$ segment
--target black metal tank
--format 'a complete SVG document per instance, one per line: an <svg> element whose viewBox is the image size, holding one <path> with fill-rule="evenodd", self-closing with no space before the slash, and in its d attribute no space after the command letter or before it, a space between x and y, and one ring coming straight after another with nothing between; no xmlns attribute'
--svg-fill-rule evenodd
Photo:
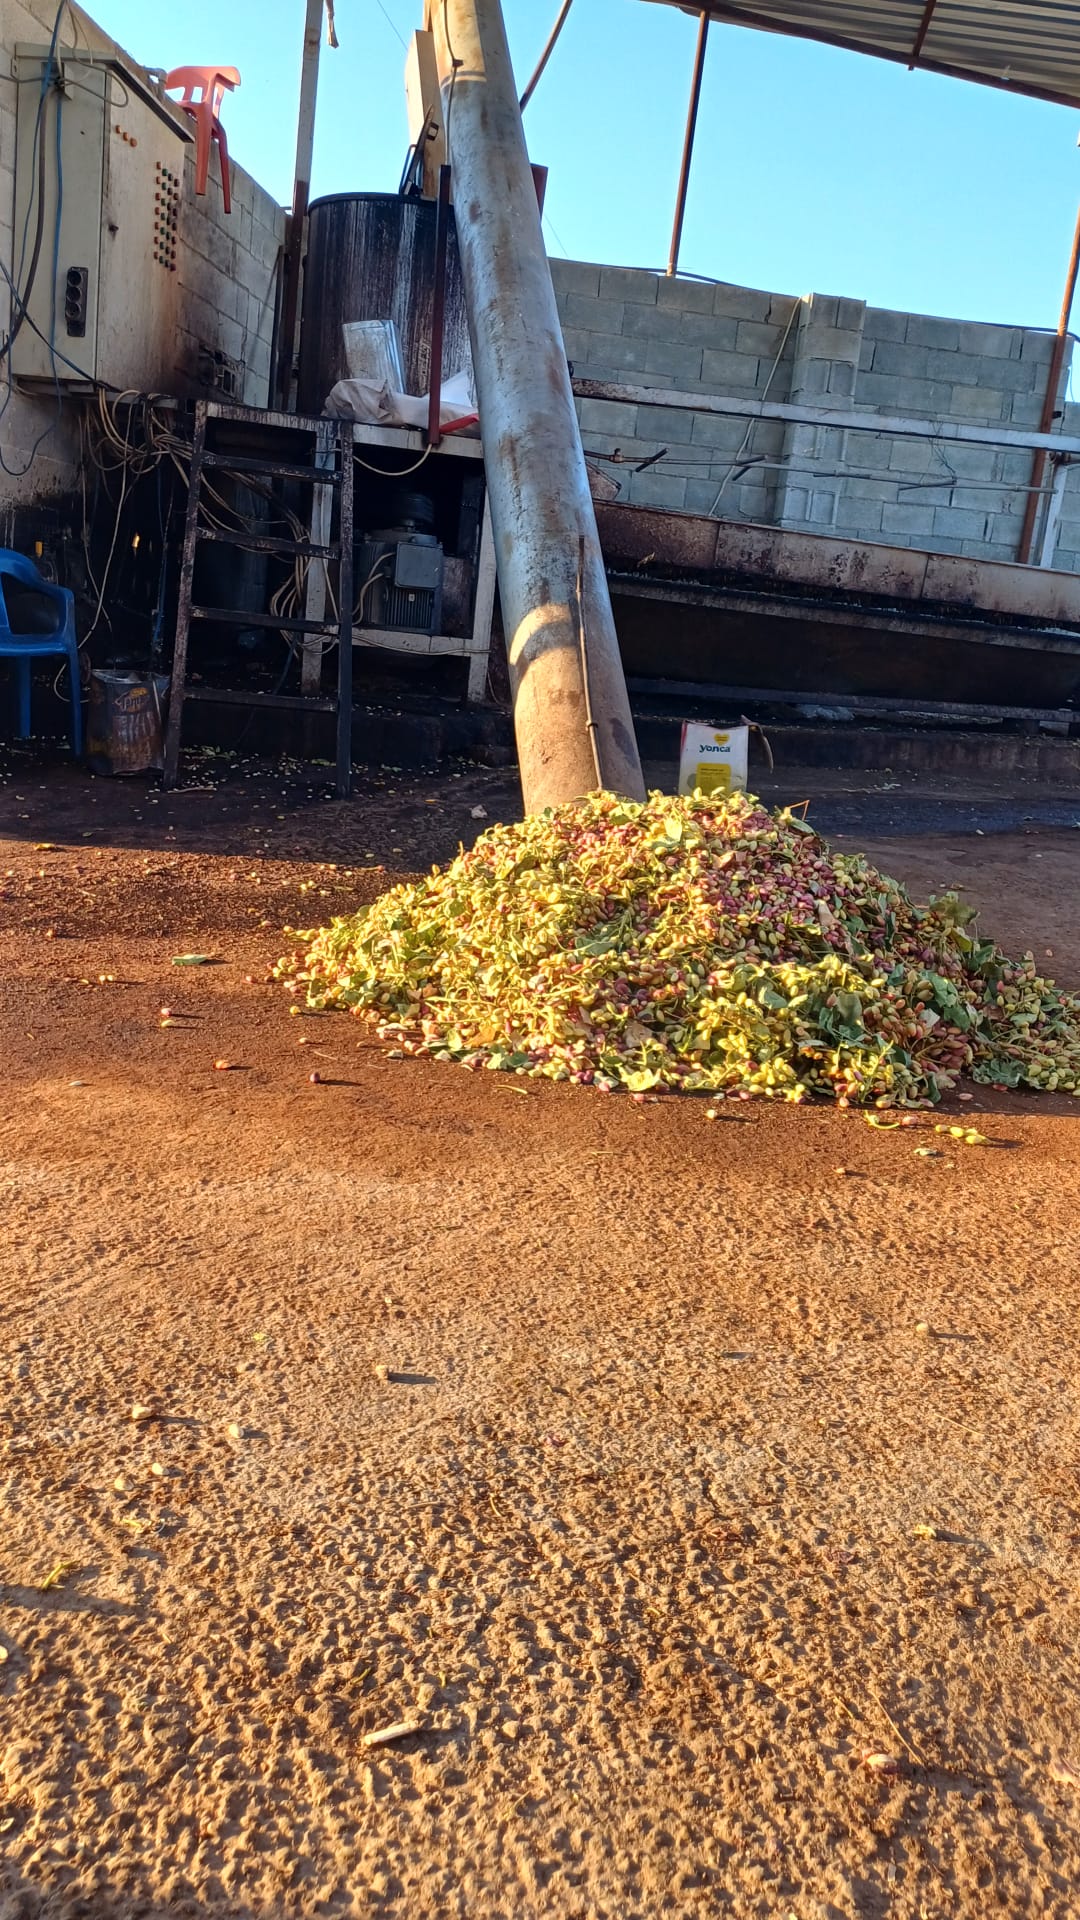
<svg viewBox="0 0 1080 1920"><path fill-rule="evenodd" d="M397 330L407 391L417 396L428 392L435 260L436 207L433 201L403 199L394 193L330 195L311 202L302 313L298 393L299 411L318 415L334 383L347 377L342 330L343 323L360 320L392 320ZM452 213L448 241L442 375L445 379L471 364L468 327Z"/></svg>

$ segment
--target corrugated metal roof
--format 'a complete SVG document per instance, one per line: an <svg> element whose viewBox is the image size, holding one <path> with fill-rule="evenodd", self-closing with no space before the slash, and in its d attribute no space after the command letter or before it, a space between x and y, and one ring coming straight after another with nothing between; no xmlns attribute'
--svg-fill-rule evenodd
<svg viewBox="0 0 1080 1920"><path fill-rule="evenodd" d="M747 0L703 0L700 6L685 0L660 0L697 16L704 9L717 21L803 37L1070 106L1080 106L1080 4L1075 0Z"/></svg>

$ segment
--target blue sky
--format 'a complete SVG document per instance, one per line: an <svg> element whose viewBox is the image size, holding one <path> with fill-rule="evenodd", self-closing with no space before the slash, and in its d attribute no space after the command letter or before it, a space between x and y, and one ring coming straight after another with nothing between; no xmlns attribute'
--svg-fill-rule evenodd
<svg viewBox="0 0 1080 1920"><path fill-rule="evenodd" d="M777 36L713 26L681 260L685 270L778 291L842 293L883 305L969 318L1054 327L1080 187L1076 114L1063 109ZM549 166L547 239L552 254L661 269L666 262L696 26L680 11L638 0L578 0L525 120L532 158ZM219 63L239 67L244 85L225 107L233 156L284 202L290 195L303 0L189 0L169 9L143 0L87 0L100 24L146 65ZM402 75L404 43L420 18L420 0L336 0L340 50L323 52L313 192L396 189L407 143ZM557 10L557 0L503 0L518 81L527 79Z"/></svg>

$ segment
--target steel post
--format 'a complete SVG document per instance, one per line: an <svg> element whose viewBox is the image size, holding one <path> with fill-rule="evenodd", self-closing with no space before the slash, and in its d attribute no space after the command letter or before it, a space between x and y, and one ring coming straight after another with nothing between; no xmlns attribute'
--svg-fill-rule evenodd
<svg viewBox="0 0 1080 1920"><path fill-rule="evenodd" d="M689 100L668 265L666 270L667 278L677 274L693 153L701 89L706 57L710 15L704 10L700 13L690 96Z"/></svg>
<svg viewBox="0 0 1080 1920"><path fill-rule="evenodd" d="M279 404L287 410L293 405L293 374L299 306L304 234L310 190L324 0L307 0L302 58L293 195L287 226L284 259L284 284L278 366L276 370L276 388Z"/></svg>
<svg viewBox="0 0 1080 1920"><path fill-rule="evenodd" d="M1040 433L1051 432L1057 410L1058 391L1069 342L1069 325L1080 269L1080 212L1078 212L1073 238L1057 332L1049 361L1046 386L1040 418ZM1035 532L1036 520L1046 463L1045 451L1035 452L1017 553L1018 563L1030 564Z"/></svg>
<svg viewBox="0 0 1080 1920"><path fill-rule="evenodd" d="M458 245L467 304L503 622L507 641L520 772L527 811L574 800L599 785L641 799L644 787L555 300L499 0L434 0L431 8L454 190Z"/></svg>

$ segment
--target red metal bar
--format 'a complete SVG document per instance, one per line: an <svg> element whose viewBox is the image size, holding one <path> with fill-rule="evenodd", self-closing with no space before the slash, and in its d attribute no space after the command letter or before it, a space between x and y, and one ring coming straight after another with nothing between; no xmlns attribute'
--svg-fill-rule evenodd
<svg viewBox="0 0 1080 1920"><path fill-rule="evenodd" d="M435 259L429 386L429 405L427 440L430 447L437 448L442 440L440 422L445 311L446 274L450 205L451 169L447 164L440 167L436 220Z"/></svg>
<svg viewBox="0 0 1080 1920"><path fill-rule="evenodd" d="M1056 411L1058 390L1069 339L1069 326L1080 267L1080 211L1078 211L1058 328L1048 369L1047 382L1040 419L1039 431L1045 433L1052 429ZM1017 551L1017 561L1027 565L1030 561L1041 489L1046 467L1047 453L1041 448L1033 456L1030 484Z"/></svg>

